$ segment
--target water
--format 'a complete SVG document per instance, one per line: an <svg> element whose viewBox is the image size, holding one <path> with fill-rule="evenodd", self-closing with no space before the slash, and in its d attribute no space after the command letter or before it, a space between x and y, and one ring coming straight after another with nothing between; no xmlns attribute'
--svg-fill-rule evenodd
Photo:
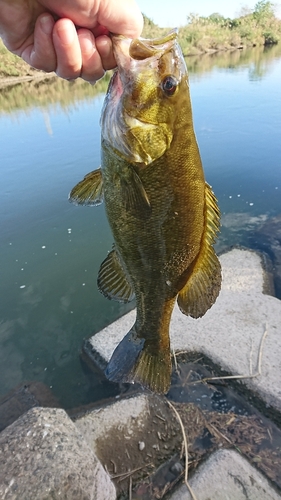
<svg viewBox="0 0 281 500"><path fill-rule="evenodd" d="M100 148L99 116L104 96L88 85L61 83L61 90L57 81L41 84L26 84L0 93L1 178L0 217L1 230L0 243L1 266L0 271L0 356L1 376L0 397L25 380L38 380L50 387L63 407L68 408L91 402L116 393L116 387L94 375L89 377L79 357L83 340L129 310L129 307L107 300L97 291L96 280L99 265L111 248L112 240L103 205L93 208L75 207L67 202L68 192L85 174L99 166ZM281 114L281 47L276 46L269 50L257 49L250 52L237 52L188 59L195 126L207 180L212 186L219 200L223 225L218 245L219 250L234 244L247 244L249 235L260 222L281 213Z"/></svg>

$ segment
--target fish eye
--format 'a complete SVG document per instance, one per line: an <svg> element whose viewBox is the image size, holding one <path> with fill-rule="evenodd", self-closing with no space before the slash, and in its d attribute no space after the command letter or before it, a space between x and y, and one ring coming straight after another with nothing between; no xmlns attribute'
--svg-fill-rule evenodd
<svg viewBox="0 0 281 500"><path fill-rule="evenodd" d="M178 82L176 78L171 75L167 75L163 80L162 79L161 86L164 92L167 96L172 96L175 92L178 85Z"/></svg>

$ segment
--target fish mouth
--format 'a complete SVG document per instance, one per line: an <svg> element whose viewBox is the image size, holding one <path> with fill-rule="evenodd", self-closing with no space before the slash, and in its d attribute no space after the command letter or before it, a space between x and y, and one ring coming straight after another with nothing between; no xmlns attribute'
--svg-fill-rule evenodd
<svg viewBox="0 0 281 500"><path fill-rule="evenodd" d="M159 59L166 51L170 50L178 36L178 30L176 27L163 37L152 39L147 39L141 38L131 39L127 38L122 35L112 35L113 48L114 54L118 69L128 71L129 69L133 70L139 61L147 60L149 58L154 58Z"/></svg>
<svg viewBox="0 0 281 500"><path fill-rule="evenodd" d="M155 39L143 39L141 38L133 40L130 45L129 52L130 57L135 60L142 60L153 57L157 56L158 59L164 52L170 50L178 36L178 29L176 28L172 30L167 34L163 37Z"/></svg>
<svg viewBox="0 0 281 500"><path fill-rule="evenodd" d="M132 40L121 35L112 35L113 49L119 75L119 78L115 77L112 83L115 86L119 85L119 91L122 84L123 88L133 77L136 72L140 71L142 60L146 65L149 58L150 68L157 67L158 61L162 55L173 47L178 36L178 30L176 27L163 37L152 39L137 38ZM119 96L121 95L118 91Z"/></svg>

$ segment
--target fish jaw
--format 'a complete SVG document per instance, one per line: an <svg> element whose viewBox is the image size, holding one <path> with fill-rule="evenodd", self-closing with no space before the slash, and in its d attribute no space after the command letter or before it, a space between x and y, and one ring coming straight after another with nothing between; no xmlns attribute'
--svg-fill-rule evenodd
<svg viewBox="0 0 281 500"><path fill-rule="evenodd" d="M177 42L177 34L174 30L164 38L152 40L137 39L133 40L118 36L112 36L114 52L117 63L117 70L114 74L110 83L103 107L101 118L102 139L112 146L118 155L130 162L145 166L150 164L163 155L170 146L173 136L174 123L176 118L175 107L178 97L171 95L168 99L163 90L163 81L168 77L173 77L177 87L183 85L188 96L187 71L181 50Z"/></svg>

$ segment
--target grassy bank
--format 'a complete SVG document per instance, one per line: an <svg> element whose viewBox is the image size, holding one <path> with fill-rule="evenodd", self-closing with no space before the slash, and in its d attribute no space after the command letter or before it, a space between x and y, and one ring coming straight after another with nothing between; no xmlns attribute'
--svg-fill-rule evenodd
<svg viewBox="0 0 281 500"><path fill-rule="evenodd" d="M281 20L276 17L275 13L274 4L268 1L262 0L258 2L253 10L244 7L241 12L240 16L234 19L225 18L218 13L214 13L208 17L204 17L193 14L187 15L187 24L180 29L179 34L180 43L184 53L187 56L218 51L229 50L233 50L239 48L276 44L281 41ZM28 65L20 58L8 51L0 39L0 80L25 76L38 77L43 73L32 68ZM167 28L162 28L157 25L148 17L144 16L145 21L144 26L143 37L150 38L158 37L162 34L167 33Z"/></svg>
<svg viewBox="0 0 281 500"><path fill-rule="evenodd" d="M274 5L271 2L262 0L258 2L253 10L244 7L241 12L240 16L234 19L225 18L218 13L214 13L207 17L200 16L196 14L189 14L187 17L187 24L179 29L179 38L181 46L185 55L190 55L225 50L231 50L239 48L276 44L281 41L281 20L276 17ZM160 28L150 19L145 17L144 37L156 37L167 32L167 29Z"/></svg>
<svg viewBox="0 0 281 500"><path fill-rule="evenodd" d="M7 50L0 38L0 78L15 77L26 76L32 76L40 72L31 67L27 64L19 57L13 54Z"/></svg>

